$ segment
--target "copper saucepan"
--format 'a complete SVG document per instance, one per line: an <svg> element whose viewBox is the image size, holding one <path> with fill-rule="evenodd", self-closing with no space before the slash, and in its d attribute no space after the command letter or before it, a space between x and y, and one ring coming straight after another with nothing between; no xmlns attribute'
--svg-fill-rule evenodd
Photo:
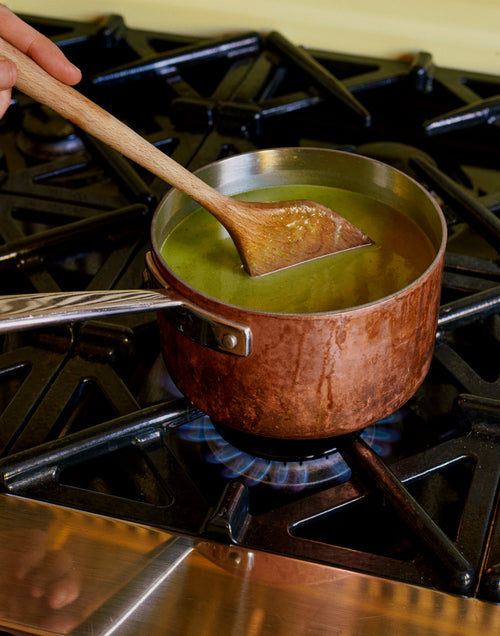
<svg viewBox="0 0 500 636"><path fill-rule="evenodd" d="M154 214L151 231L153 250L147 261L152 276L162 289L158 291L114 292L7 297L0 302L0 331L78 320L119 313L161 308L158 315L163 354L171 376L182 393L214 420L241 431L271 438L304 439L324 438L360 429L395 411L413 395L426 375L432 358L438 315L447 225L438 204L414 179L384 164L358 155L338 151L307 148L288 148L259 151L231 157L201 169L197 174L228 196L275 185L305 183L339 187L368 195L409 215L426 233L435 249L435 257L425 272L410 285L389 296L362 306L316 314L267 313L230 305L203 294L180 279L166 264L159 251L171 229L199 205L175 189L169 191Z"/></svg>

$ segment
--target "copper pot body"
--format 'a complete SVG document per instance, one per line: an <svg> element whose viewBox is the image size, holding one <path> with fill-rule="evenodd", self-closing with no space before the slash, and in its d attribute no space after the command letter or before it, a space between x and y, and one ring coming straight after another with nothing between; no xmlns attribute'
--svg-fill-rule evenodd
<svg viewBox="0 0 500 636"><path fill-rule="evenodd" d="M433 353L437 324L446 236L446 223L438 205L419 184L404 174L382 163L357 155L331 150L300 148L286 148L245 154L214 163L197 173L209 183L229 195L278 184L308 183L335 186L367 194L407 214L423 228L435 246L435 258L426 271L409 286L376 302L343 310L314 314L283 314L254 311L227 304L205 295L180 280L169 268L160 255L160 249L171 228L198 206L176 190L170 191L158 207L152 225L152 241L157 266L166 282L203 309L250 327L252 334L251 354L246 357L233 356L211 350L187 339L169 324L164 315L158 317L165 361L173 380L181 392L215 421L243 432L270 438L303 439L325 438L364 428L397 410L415 393L428 371Z"/></svg>

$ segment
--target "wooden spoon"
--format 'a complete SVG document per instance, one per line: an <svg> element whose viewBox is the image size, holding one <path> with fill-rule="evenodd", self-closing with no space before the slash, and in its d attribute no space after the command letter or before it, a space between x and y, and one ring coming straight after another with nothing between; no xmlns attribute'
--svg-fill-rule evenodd
<svg viewBox="0 0 500 636"><path fill-rule="evenodd" d="M0 37L0 53L14 62L17 67L17 88L107 144L189 196L216 217L228 231L234 242L247 272L252 276L259 276L329 254L374 243L367 236L344 218L323 205L310 201L291 201L270 203L242 202L221 194L172 159L122 122L74 89L55 79L30 58Z"/></svg>

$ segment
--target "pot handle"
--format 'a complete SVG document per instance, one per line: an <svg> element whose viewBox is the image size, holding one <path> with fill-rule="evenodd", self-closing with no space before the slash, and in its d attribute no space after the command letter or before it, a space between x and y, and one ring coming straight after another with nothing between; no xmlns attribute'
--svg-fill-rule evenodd
<svg viewBox="0 0 500 636"><path fill-rule="evenodd" d="M251 331L249 327L227 320L203 310L187 300L171 288L167 287L157 290L115 290L88 292L64 292L12 295L0 296L0 334L12 331L17 331L91 319L97 319L113 315L163 310L168 321L187 338L204 346L218 351L244 357L249 355L251 344Z"/></svg>

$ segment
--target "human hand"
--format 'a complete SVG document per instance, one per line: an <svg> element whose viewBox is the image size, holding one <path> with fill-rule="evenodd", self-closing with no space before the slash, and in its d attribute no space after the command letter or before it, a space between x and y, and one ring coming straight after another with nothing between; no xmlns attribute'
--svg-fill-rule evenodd
<svg viewBox="0 0 500 636"><path fill-rule="evenodd" d="M0 4L0 36L33 59L49 73L64 83L71 85L78 83L81 78L81 71L72 64L55 44L32 27L27 24L2 4ZM9 60L0 56L0 118L4 115L10 103L11 97L11 89L14 85L17 78L16 66Z"/></svg>

